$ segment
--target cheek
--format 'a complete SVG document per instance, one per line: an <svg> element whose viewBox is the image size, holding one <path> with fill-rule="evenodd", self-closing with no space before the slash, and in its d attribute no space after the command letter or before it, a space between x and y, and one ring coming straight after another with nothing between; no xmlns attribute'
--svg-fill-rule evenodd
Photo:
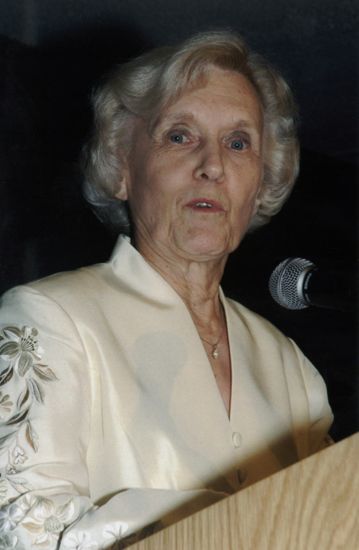
<svg viewBox="0 0 359 550"><path fill-rule="evenodd" d="M129 197L129 204L133 219L134 225L145 225L148 229L152 231L166 225L170 216L170 212L172 205L171 194L168 190L171 186L169 180L164 180L158 172L154 175L149 169L146 174L146 178L136 180L136 185L133 185Z"/></svg>
<svg viewBox="0 0 359 550"><path fill-rule="evenodd" d="M248 171L249 194L250 200L256 200L261 190L263 181L263 163L261 159L257 159L259 160L253 165L251 170Z"/></svg>
<svg viewBox="0 0 359 550"><path fill-rule="evenodd" d="M262 184L262 169L260 164L256 165L252 165L241 167L240 174L242 174L242 177L240 176L236 178L235 187L235 193L237 196L237 201L243 205L249 205L256 200L257 197L260 192Z"/></svg>
<svg viewBox="0 0 359 550"><path fill-rule="evenodd" d="M243 229L245 227L249 224L258 207L258 196L260 192L262 183L261 178L261 170L259 166L258 168L251 166L251 173L246 172L246 178L244 179L238 178L236 184L236 189L232 196L232 205L233 207L232 212L233 216L232 218L234 225L239 226Z"/></svg>

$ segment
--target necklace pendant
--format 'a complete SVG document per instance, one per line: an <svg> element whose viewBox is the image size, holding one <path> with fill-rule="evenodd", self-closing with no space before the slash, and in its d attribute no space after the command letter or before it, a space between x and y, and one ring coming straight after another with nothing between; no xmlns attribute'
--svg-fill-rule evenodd
<svg viewBox="0 0 359 550"><path fill-rule="evenodd" d="M217 359L219 356L219 352L216 344L213 348L211 355L212 355L213 359Z"/></svg>

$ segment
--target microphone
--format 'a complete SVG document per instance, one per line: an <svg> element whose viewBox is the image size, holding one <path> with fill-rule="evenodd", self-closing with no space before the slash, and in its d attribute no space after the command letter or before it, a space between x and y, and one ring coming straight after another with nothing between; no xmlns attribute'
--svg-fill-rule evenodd
<svg viewBox="0 0 359 550"><path fill-rule="evenodd" d="M320 269L311 261L301 258L287 258L278 265L271 274L269 281L269 289L272 297L279 305L292 310L298 310L313 306L343 311L353 311L355 307L355 276L344 269Z"/></svg>

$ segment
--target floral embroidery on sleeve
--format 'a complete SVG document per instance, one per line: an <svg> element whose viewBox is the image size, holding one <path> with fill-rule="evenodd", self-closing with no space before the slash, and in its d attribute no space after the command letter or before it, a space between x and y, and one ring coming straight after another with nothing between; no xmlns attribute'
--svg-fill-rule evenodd
<svg viewBox="0 0 359 550"><path fill-rule="evenodd" d="M40 441L36 429L37 408L43 407L47 384L58 380L52 369L42 362L44 351L39 345L37 329L26 326L7 326L0 329L0 531L0 550L24 550L30 548L41 550L54 550L60 547L69 550L98 550L119 548L116 542L126 535L129 524L119 521L103 526L100 521L91 534L77 527L76 521L89 511L97 509L87 496L69 494L66 491L52 494L36 494L37 487L32 487L30 482L31 476L26 479L26 467L31 455L39 451Z"/></svg>
<svg viewBox="0 0 359 550"><path fill-rule="evenodd" d="M64 505L56 505L52 499L40 497L32 496L27 499L30 501L29 510L21 524L33 535L33 544L45 547L56 545L58 539L65 527L75 517L75 507L72 499L68 500Z"/></svg>
<svg viewBox="0 0 359 550"><path fill-rule="evenodd" d="M0 533L4 533L4 537L0 537L0 550L2 550L2 543L12 541L18 542L18 535L16 528L20 523L30 536L32 545L27 547L51 550L57 547L58 540L60 535L66 526L74 519L75 513L75 506L72 498L63 504L57 504L51 499L31 494L23 495L21 500L12 503L0 511ZM13 546L5 546L5 548L12 548ZM30 543L27 537L28 545Z"/></svg>
<svg viewBox="0 0 359 550"><path fill-rule="evenodd" d="M37 452L39 445L38 436L31 420L31 410L35 403L42 405L45 397L44 384L58 379L48 366L40 362L43 354L43 350L38 343L38 330L25 326L21 328L15 326L7 326L0 330L0 455L7 454L6 465L0 479L0 504L7 500L7 488L12 488L18 495L29 489L27 482L19 476L22 466L28 459L28 452ZM30 447L29 451L25 450L26 446Z"/></svg>

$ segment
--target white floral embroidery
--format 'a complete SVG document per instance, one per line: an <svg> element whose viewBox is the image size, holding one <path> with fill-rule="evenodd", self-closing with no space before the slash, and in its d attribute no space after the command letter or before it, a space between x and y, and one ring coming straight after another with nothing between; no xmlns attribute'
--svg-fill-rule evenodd
<svg viewBox="0 0 359 550"><path fill-rule="evenodd" d="M38 333L35 328L31 328L26 326L21 329L15 326L8 326L3 329L3 333L5 337L5 342L0 347L0 355L7 357L13 361L15 368L20 376L23 376L30 368L34 366L35 361L39 361L42 357L43 349L38 345L37 338Z"/></svg>
<svg viewBox="0 0 359 550"><path fill-rule="evenodd" d="M21 537L26 537L26 548L49 550L58 547L59 536L69 524L78 517L74 499L70 498L65 503L57 504L52 499L32 494L32 486L25 478L23 471L30 456L38 451L40 442L34 426L35 422L33 419L37 414L36 408L43 405L45 397L44 384L57 380L53 371L46 365L40 363L43 352L37 340L38 333L36 328L9 326L0 330L0 462L0 504L5 503L0 512L0 550L7 549L24 550L22 539L18 533L17 528L21 524Z"/></svg>
<svg viewBox="0 0 359 550"><path fill-rule="evenodd" d="M72 499L63 505L56 506L50 498L36 497L32 496L32 502L29 498L28 504L29 510L25 518L22 522L22 526L32 534L33 538L33 544L45 548L54 543L58 540L59 535L74 517L75 507Z"/></svg>
<svg viewBox="0 0 359 550"><path fill-rule="evenodd" d="M106 544L112 544L124 537L124 536L128 529L128 524L120 521L115 523L111 524L105 526L103 532L103 538L106 539Z"/></svg>
<svg viewBox="0 0 359 550"><path fill-rule="evenodd" d="M28 458L26 454L24 449L20 446L16 446L13 450L12 452L13 462L15 465L18 464L23 464L27 459Z"/></svg>
<svg viewBox="0 0 359 550"><path fill-rule="evenodd" d="M16 504L12 504L0 511L0 531L5 533L14 529L21 520L23 519L24 515L23 510Z"/></svg>
<svg viewBox="0 0 359 550"><path fill-rule="evenodd" d="M0 419L4 418L4 414L5 412L5 414L10 412L13 405L13 402L9 399L9 395L7 394L3 394L1 390L0 393L0 410L3 414L0 414Z"/></svg>
<svg viewBox="0 0 359 550"><path fill-rule="evenodd" d="M76 534L70 534L62 541L62 546L68 550L99 550L99 545L95 541L91 540L91 537L85 532L82 531Z"/></svg>
<svg viewBox="0 0 359 550"><path fill-rule="evenodd" d="M9 534L5 535L0 535L0 550L25 550L24 546L19 541L17 536L13 534Z"/></svg>
<svg viewBox="0 0 359 550"><path fill-rule="evenodd" d="M20 494L31 489L29 482L25 478L19 477L19 475L15 468L9 463L3 474L0 474L4 477L0 481L0 504L7 501L7 497L8 489L11 487L18 493Z"/></svg>
<svg viewBox="0 0 359 550"><path fill-rule="evenodd" d="M40 363L43 354L43 350L38 343L38 331L34 328L28 327L6 326L0 332L0 387L4 386L0 391L0 453L3 459L7 455L7 463L2 462L2 469L0 473L0 504L8 499L10 487L19 495L29 489L26 481L18 475L29 456L29 451L38 452L39 439L33 424L31 413L34 404L43 404L45 395L43 384L58 379L53 371L46 365ZM12 387L17 388L15 397L11 392ZM3 486L7 482L7 488Z"/></svg>

